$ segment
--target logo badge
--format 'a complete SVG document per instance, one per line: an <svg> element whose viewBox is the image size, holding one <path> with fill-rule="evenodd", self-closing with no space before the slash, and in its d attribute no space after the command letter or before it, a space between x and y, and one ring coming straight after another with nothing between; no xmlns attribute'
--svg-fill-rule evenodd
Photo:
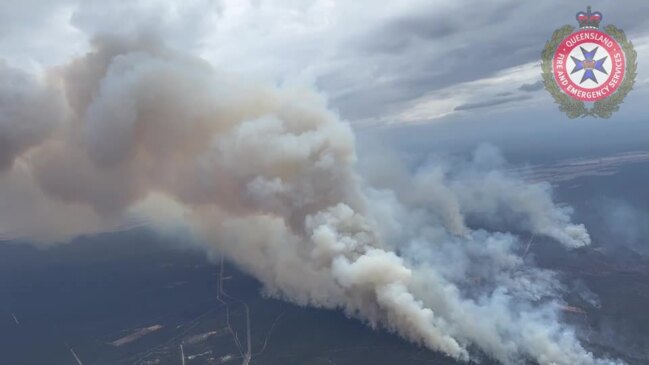
<svg viewBox="0 0 649 365"><path fill-rule="evenodd" d="M568 24L556 30L542 53L542 65L544 85L560 106L560 110L566 113L569 118L574 118L590 116L604 118L608 118L618 110L625 97L632 89L635 82L637 66L637 54L623 31L613 25L607 25L600 31L603 15L599 12L592 12L590 5L585 12L577 12L576 19L579 25L579 30Z"/></svg>

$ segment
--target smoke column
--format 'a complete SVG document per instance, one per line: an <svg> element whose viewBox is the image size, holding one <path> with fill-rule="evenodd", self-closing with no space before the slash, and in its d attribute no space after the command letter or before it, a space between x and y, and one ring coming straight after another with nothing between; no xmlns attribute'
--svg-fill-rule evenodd
<svg viewBox="0 0 649 365"><path fill-rule="evenodd" d="M528 184L498 171L503 161L491 147L478 148L472 161L456 164L436 160L412 172L388 155L358 163L354 136L350 126L327 108L325 98L309 88L266 85L215 70L205 62L166 48L153 37L126 38L96 37L91 52L36 77L0 64L0 234L44 243L64 241L76 235L111 230L137 217L163 229L172 225L187 227L206 244L208 252L224 252L230 260L262 282L266 294L302 305L344 310L347 314L461 361L475 358L468 348L477 348L506 365L532 360L544 365L616 364L613 360L597 359L580 345L572 329L560 323L558 305L562 287L552 272L532 267L517 254L524 245L513 232L527 232L553 238L570 249L591 243L584 226L570 223L571 209L554 205L548 184Z"/></svg>

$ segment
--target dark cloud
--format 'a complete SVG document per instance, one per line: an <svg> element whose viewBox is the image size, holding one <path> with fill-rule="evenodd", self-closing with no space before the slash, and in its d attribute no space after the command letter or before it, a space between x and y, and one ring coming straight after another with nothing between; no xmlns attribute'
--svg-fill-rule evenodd
<svg viewBox="0 0 649 365"><path fill-rule="evenodd" d="M531 92L541 90L543 87L543 82L539 80L537 82L529 84L524 84L519 87L519 90L527 92Z"/></svg>
<svg viewBox="0 0 649 365"><path fill-rule="evenodd" d="M453 110L460 111L464 111L483 108L514 102L519 101L528 100L532 97L528 95L521 95L515 96L502 98L483 101L478 102L474 102L466 103L458 106Z"/></svg>

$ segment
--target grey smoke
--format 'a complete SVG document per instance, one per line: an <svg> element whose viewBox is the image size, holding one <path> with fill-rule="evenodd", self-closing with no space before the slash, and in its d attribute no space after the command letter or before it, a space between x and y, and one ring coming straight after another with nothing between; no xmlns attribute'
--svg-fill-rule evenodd
<svg viewBox="0 0 649 365"><path fill-rule="evenodd" d="M211 68L206 62L168 49L153 37L125 38L97 37L91 52L49 72L43 85L17 100L27 106L41 106L41 92L57 92L50 100L64 100L60 113L47 112L57 122L42 128L43 120L37 117L3 120L0 125L47 131L33 135L3 131L1 138L11 141L11 165L0 174L0 233L45 242L106 230L134 217L143 218L158 227L177 225L187 227L204 243L209 253L220 252L263 283L265 294L303 305L343 310L349 315L459 360L474 358L469 348L476 347L507 365L532 359L540 364L615 364L613 360L597 359L580 345L572 329L561 323L558 305L562 286L553 273L528 265L518 254L522 244L515 232L529 232L554 238L570 249L591 243L584 226L570 222L571 209L553 204L549 184L530 184L499 171L504 162L495 149L480 147L472 160L458 164L436 159L411 173L395 156L380 155L363 159L360 171L352 128L327 108L326 99L307 85L273 86L239 78Z"/></svg>
<svg viewBox="0 0 649 365"><path fill-rule="evenodd" d="M649 237L649 214L630 202L619 198L602 198L595 201L593 205L593 220L597 225L598 234L601 238L602 244L608 247L624 246L640 254L645 255L649 254L649 245L646 238Z"/></svg>
<svg viewBox="0 0 649 365"><path fill-rule="evenodd" d="M11 167L16 156L45 139L63 118L62 100L58 94L31 75L19 70L10 67L0 59L0 171Z"/></svg>

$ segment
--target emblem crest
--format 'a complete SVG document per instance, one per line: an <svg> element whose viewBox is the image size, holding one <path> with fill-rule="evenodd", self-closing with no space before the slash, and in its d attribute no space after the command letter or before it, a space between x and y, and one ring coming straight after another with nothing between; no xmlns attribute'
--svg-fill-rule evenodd
<svg viewBox="0 0 649 365"><path fill-rule="evenodd" d="M637 69L637 54L631 42L627 38L624 31L612 25L607 25L600 30L600 24L603 18L601 12L592 12L590 5L585 12L580 12L575 16L580 28L569 25L565 25L555 31L542 52L542 73L544 86L554 98L560 109L570 118L590 117L608 118L619 109L621 103L634 86Z"/></svg>

